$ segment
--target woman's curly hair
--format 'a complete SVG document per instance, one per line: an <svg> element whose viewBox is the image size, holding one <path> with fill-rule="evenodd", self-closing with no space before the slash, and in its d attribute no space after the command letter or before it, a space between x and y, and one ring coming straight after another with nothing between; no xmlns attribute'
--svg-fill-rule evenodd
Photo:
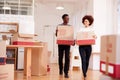
<svg viewBox="0 0 120 80"><path fill-rule="evenodd" d="M82 21L83 25L86 18L90 23L89 25L92 25L93 21L94 23L94 18L90 15L85 15L82 19Z"/></svg>

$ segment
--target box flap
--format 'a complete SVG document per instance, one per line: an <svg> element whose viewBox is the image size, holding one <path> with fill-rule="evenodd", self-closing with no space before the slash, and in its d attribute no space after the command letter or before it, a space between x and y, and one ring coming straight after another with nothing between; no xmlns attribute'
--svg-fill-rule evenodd
<svg viewBox="0 0 120 80"><path fill-rule="evenodd" d="M13 37L26 38L33 38L34 36L34 34L27 34L19 33L15 33L14 35L13 33Z"/></svg>
<svg viewBox="0 0 120 80"><path fill-rule="evenodd" d="M34 42L34 45L43 45L45 43L41 42Z"/></svg>
<svg viewBox="0 0 120 80"><path fill-rule="evenodd" d="M33 38L34 36L34 34L20 34L22 33L18 34L18 37L25 38Z"/></svg>

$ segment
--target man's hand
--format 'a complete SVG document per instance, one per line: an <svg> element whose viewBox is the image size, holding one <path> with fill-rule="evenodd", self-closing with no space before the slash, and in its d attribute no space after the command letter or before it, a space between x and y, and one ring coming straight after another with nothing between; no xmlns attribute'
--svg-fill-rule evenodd
<svg viewBox="0 0 120 80"><path fill-rule="evenodd" d="M72 46L75 46L75 41L77 40L74 40L74 44L73 42Z"/></svg>
<svg viewBox="0 0 120 80"><path fill-rule="evenodd" d="M57 34L58 30L57 29L55 34L57 38Z"/></svg>

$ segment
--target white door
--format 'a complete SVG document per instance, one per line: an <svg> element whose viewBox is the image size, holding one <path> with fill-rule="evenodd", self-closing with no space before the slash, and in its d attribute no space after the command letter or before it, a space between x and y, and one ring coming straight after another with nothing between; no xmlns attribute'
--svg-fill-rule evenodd
<svg viewBox="0 0 120 80"><path fill-rule="evenodd" d="M44 35L44 41L48 43L48 50L51 51L51 55L50 60L51 63L57 63L58 58L57 51L57 46L56 41L55 37L56 39L55 32L55 28L56 30L55 26L49 25L48 26L44 26L44 33L43 31Z"/></svg>

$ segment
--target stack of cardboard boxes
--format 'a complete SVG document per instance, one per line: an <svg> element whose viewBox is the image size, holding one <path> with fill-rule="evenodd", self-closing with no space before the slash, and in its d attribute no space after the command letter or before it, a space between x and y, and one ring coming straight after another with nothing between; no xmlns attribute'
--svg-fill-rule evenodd
<svg viewBox="0 0 120 80"><path fill-rule="evenodd" d="M0 80L14 80L14 64L6 64L6 41L0 41Z"/></svg>
<svg viewBox="0 0 120 80"><path fill-rule="evenodd" d="M33 45L34 43L34 34L26 34L18 33L14 33L12 38L11 39L11 43L14 45Z"/></svg>
<svg viewBox="0 0 120 80"><path fill-rule="evenodd" d="M31 63L31 75L39 76L42 75L46 75L47 73L48 66L47 68L48 64L49 66L48 60L50 60L50 55L48 55L48 47L47 49L48 44L45 42L38 42L34 43L34 45L43 46L39 48L33 48L32 50ZM24 55L24 70L26 74L26 61L27 57L26 59L27 55L25 54ZM27 51L25 47L25 52L26 54L26 52Z"/></svg>
<svg viewBox="0 0 120 80"><path fill-rule="evenodd" d="M0 65L2 65L6 64L6 42L4 41L0 41Z"/></svg>
<svg viewBox="0 0 120 80"><path fill-rule="evenodd" d="M14 65L12 64L7 64L3 65L0 65L0 80L14 80Z"/></svg>
<svg viewBox="0 0 120 80"><path fill-rule="evenodd" d="M102 36L101 39L101 47L100 62L100 71L104 74L106 74L114 78L120 78L120 35L104 35L106 36Z"/></svg>
<svg viewBox="0 0 120 80"><path fill-rule="evenodd" d="M7 34L3 35L2 34L2 38L5 42L6 40L6 45L12 45L10 44L17 45L33 45L34 43L34 37L37 35L33 34L26 34L17 32L13 30L10 30L10 35L11 35L8 39L8 35Z"/></svg>
<svg viewBox="0 0 120 80"><path fill-rule="evenodd" d="M34 43L34 34L26 34L17 32L13 30L10 30L10 33L12 33L12 36L10 40L10 44L17 45L33 45Z"/></svg>

